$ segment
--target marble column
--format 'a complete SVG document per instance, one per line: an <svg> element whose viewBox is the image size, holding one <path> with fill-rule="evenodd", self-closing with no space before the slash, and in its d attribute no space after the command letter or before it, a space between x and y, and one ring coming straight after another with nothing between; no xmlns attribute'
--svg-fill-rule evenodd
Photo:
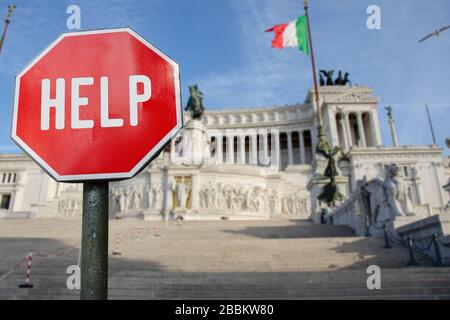
<svg viewBox="0 0 450 320"><path fill-rule="evenodd" d="M272 142L271 159L271 163L272 167L278 168L279 171L281 167L280 145L280 134L278 129L275 130L271 130Z"/></svg>
<svg viewBox="0 0 450 320"><path fill-rule="evenodd" d="M288 145L288 157L289 165L293 165L294 163L293 149L292 142L292 132L290 131L288 132L286 132Z"/></svg>
<svg viewBox="0 0 450 320"><path fill-rule="evenodd" d="M418 168L414 167L412 167L412 176L415 189L417 197L417 204L421 205L425 204L423 202L422 188L420 178L418 174Z"/></svg>
<svg viewBox="0 0 450 320"><path fill-rule="evenodd" d="M14 212L21 211L22 195L23 188L20 186L16 186L14 189L13 194L11 199L10 208L12 212Z"/></svg>
<svg viewBox="0 0 450 320"><path fill-rule="evenodd" d="M214 137L216 138L215 143L216 141L215 157L216 163L221 164L223 163L223 136L221 135Z"/></svg>
<svg viewBox="0 0 450 320"><path fill-rule="evenodd" d="M374 108L370 113L372 124L372 128L374 132L374 140L375 146L378 146L383 144L381 133L379 125L378 113L376 109Z"/></svg>
<svg viewBox="0 0 450 320"><path fill-rule="evenodd" d="M298 132L299 134L299 138L300 156L300 164L306 164L306 158L304 142L304 131L302 130Z"/></svg>
<svg viewBox="0 0 450 320"><path fill-rule="evenodd" d="M349 150L349 146L348 135L346 128L345 119L344 121L344 116L345 115L341 114L341 118L340 118L339 122L341 129L341 131L343 139L343 147L345 151Z"/></svg>
<svg viewBox="0 0 450 320"><path fill-rule="evenodd" d="M14 189L10 196L10 200L8 210L9 212L13 212L14 211L14 207L16 203L16 190L14 187Z"/></svg>
<svg viewBox="0 0 450 320"><path fill-rule="evenodd" d="M389 123L391 131L392 142L394 147L397 147L399 145L398 140L396 128L394 120L392 119L393 120L389 120Z"/></svg>
<svg viewBox="0 0 450 320"><path fill-rule="evenodd" d="M348 112L344 112L344 116L345 128L344 128L347 134L348 140L348 142L349 148L354 145L351 129L350 124L349 118L350 114Z"/></svg>
<svg viewBox="0 0 450 320"><path fill-rule="evenodd" d="M266 166L270 165L270 160L268 152L268 131L266 130L260 130L263 131L261 135L260 136L260 146L260 160L262 164L262 165Z"/></svg>
<svg viewBox="0 0 450 320"><path fill-rule="evenodd" d="M358 112L357 115L358 129L360 141L359 139L359 145L362 147L366 147L367 145L365 136L365 132L362 117L362 112Z"/></svg>
<svg viewBox="0 0 450 320"><path fill-rule="evenodd" d="M252 165L257 165L258 163L258 148L257 139L258 135L255 133L253 133L250 137L250 150L249 163Z"/></svg>
<svg viewBox="0 0 450 320"><path fill-rule="evenodd" d="M234 162L234 136L232 135L228 135L226 136L227 142L227 146L226 150L227 158L227 164L233 164Z"/></svg>
<svg viewBox="0 0 450 320"><path fill-rule="evenodd" d="M375 121L373 114L373 111L372 111L368 113L369 117L371 133L372 137L371 146L375 147L379 145L380 143L381 142L377 141L377 135Z"/></svg>
<svg viewBox="0 0 450 320"><path fill-rule="evenodd" d="M332 147L337 146L339 145L337 129L337 125L336 112L331 110L328 112L329 116L329 127L330 133L329 131L330 137L330 142Z"/></svg>
<svg viewBox="0 0 450 320"><path fill-rule="evenodd" d="M238 160L239 164L241 164L245 165L246 157L245 142L246 136L242 135L243 136L239 136L239 155Z"/></svg>

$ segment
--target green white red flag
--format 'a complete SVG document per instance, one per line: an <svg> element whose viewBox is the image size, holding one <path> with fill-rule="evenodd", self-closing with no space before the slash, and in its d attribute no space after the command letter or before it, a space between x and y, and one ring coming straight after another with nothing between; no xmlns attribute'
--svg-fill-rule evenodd
<svg viewBox="0 0 450 320"><path fill-rule="evenodd" d="M277 25L265 31L268 32L275 32L275 37L272 42L272 47L281 49L288 47L296 47L300 50L309 55L309 42L307 22L306 16L301 16L296 20L288 23Z"/></svg>

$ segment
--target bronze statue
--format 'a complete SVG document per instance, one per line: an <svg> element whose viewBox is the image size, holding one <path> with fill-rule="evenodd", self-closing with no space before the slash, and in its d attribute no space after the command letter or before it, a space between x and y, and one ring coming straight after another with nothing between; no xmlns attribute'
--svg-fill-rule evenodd
<svg viewBox="0 0 450 320"><path fill-rule="evenodd" d="M330 207L336 207L336 201L342 201L345 197L340 193L336 182L336 178L339 174L337 169L336 160L336 155L342 150L338 147L333 148L335 149L329 150L317 150L317 152L323 156L328 160L328 164L325 170L324 175L325 177L329 178L330 182L325 185L322 192L318 197L319 202L324 202Z"/></svg>
<svg viewBox="0 0 450 320"><path fill-rule="evenodd" d="M320 86L325 86L325 81L322 73L318 74L320 75Z"/></svg>
<svg viewBox="0 0 450 320"><path fill-rule="evenodd" d="M325 70L320 70L320 74L324 74L323 75L326 79L326 86L333 86L334 84L333 77L334 71L332 70L327 71Z"/></svg>
<svg viewBox="0 0 450 320"><path fill-rule="evenodd" d="M325 157L328 160L328 164L325 170L324 175L326 177L332 179L334 179L338 174L335 157L341 151L339 147L335 147L334 149L328 151L322 150L318 150L318 153Z"/></svg>
<svg viewBox="0 0 450 320"><path fill-rule="evenodd" d="M390 121L394 121L393 114L393 107L389 105L388 107L384 107L386 108L384 109L388 111L388 118Z"/></svg>
<svg viewBox="0 0 450 320"><path fill-rule="evenodd" d="M341 85L345 86L350 83L349 77L349 73L347 71L344 76L344 78Z"/></svg>
<svg viewBox="0 0 450 320"><path fill-rule="evenodd" d="M339 71L338 76L339 77L335 80L334 84L336 85L340 85L339 86L343 84L342 71Z"/></svg>
<svg viewBox="0 0 450 320"><path fill-rule="evenodd" d="M191 113L191 117L196 120L201 119L202 116L205 110L203 103L203 93L199 90L198 85L192 85L194 86L189 86L190 97L188 101L188 103L185 109L185 111L190 111Z"/></svg>
<svg viewBox="0 0 450 320"><path fill-rule="evenodd" d="M332 70L327 71L325 70L320 70L319 74L320 76L320 86L345 86L350 83L351 83L349 79L349 72L345 73L344 78L343 76L343 72L339 71L338 76L334 81L333 78L334 71Z"/></svg>
<svg viewBox="0 0 450 320"><path fill-rule="evenodd" d="M325 70L321 70L319 71L320 79L320 84L321 86L325 86L325 79L327 76L327 72Z"/></svg>
<svg viewBox="0 0 450 320"><path fill-rule="evenodd" d="M327 76L327 80L326 82L327 86L332 86L334 85L333 78L334 71L333 70L329 70L331 71L328 71Z"/></svg>

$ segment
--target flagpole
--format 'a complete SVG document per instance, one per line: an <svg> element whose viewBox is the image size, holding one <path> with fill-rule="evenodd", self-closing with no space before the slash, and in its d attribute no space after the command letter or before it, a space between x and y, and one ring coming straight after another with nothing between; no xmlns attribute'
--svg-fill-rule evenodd
<svg viewBox="0 0 450 320"><path fill-rule="evenodd" d="M0 40L0 55L2 50L4 40L8 29L9 22L5 22L5 24L2 36Z"/></svg>
<svg viewBox="0 0 450 320"><path fill-rule="evenodd" d="M12 14L16 7L15 5L12 5L8 6L8 12L6 17L5 22L4 28L2 36L0 40L0 55L2 50L3 45L8 29L9 25L11 21Z"/></svg>
<svg viewBox="0 0 450 320"><path fill-rule="evenodd" d="M325 151L323 152L329 151L329 146L323 125L319 95L317 77L317 76L312 38L312 34L310 26L309 11L308 13L309 5L309 0L304 0L304 7L307 24L309 43L312 68L314 84L315 98L316 105L318 116L318 139L316 149L316 151Z"/></svg>
<svg viewBox="0 0 450 320"><path fill-rule="evenodd" d="M431 117L428 104L426 104L426 109L428 117L429 124L431 131L433 140L433 144L436 145L438 144L436 144L436 140L433 124L431 118Z"/></svg>

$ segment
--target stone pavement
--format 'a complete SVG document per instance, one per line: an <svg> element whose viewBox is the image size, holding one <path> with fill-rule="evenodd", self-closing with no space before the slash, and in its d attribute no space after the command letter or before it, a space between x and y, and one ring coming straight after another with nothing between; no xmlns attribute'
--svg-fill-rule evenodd
<svg viewBox="0 0 450 320"><path fill-rule="evenodd" d="M269 220L265 221L194 221L174 222L110 221L110 254L116 247L115 240L116 234L120 236L119 256L109 255L109 299L333 299L450 299L450 274L448 268L434 268L426 257L418 257L421 267L407 268L408 254L406 248L398 247L388 250L382 249L383 241L379 239L354 237L352 231L346 227L316 225L307 221ZM66 288L66 267L77 264L81 231L81 220L11 220L0 223L0 280L32 249L34 253L31 281L34 285L33 289L19 289L18 285L24 282L25 264L21 265L0 283L0 299L78 299L80 292ZM374 264L381 267L381 290L367 290L367 267Z"/></svg>

